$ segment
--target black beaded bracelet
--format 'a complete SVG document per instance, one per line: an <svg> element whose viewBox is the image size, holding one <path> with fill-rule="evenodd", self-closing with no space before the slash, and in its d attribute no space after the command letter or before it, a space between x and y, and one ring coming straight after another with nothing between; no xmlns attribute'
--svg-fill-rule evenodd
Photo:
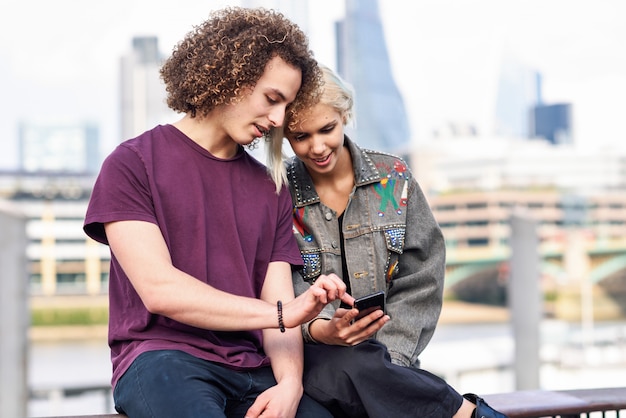
<svg viewBox="0 0 626 418"><path fill-rule="evenodd" d="M279 299L277 302L278 322L278 324L280 331L284 333L285 332L285 328L283 320L282 303Z"/></svg>

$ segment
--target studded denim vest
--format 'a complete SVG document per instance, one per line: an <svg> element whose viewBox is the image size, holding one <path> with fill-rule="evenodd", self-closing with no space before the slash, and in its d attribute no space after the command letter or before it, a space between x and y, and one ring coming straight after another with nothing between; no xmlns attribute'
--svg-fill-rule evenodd
<svg viewBox="0 0 626 418"><path fill-rule="evenodd" d="M340 232L337 214L321 202L304 164L295 157L287 162L287 175L294 205L294 231L304 262L302 271L294 274L294 284L297 293L301 293L322 274L335 273L342 277L342 255L346 260L352 296L359 297L384 289L387 295L387 313L393 318L375 337L387 345L393 361L406 366L419 364L418 356L432 337L440 312L444 278L445 248L442 234L418 185L405 162L398 157L385 153L361 149L346 136L345 143L351 154L355 176L355 187L343 215L343 234L345 254L341 254ZM337 303L322 311L320 317L331 318ZM302 330L306 341L313 342L306 323Z"/></svg>

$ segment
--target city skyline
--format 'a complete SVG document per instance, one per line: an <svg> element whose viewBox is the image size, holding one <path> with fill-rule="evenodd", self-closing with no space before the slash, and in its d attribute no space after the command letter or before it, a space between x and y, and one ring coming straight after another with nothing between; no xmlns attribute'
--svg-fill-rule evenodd
<svg viewBox="0 0 626 418"><path fill-rule="evenodd" d="M379 4L394 77L406 104L414 143L428 141L433 131L448 123L465 123L475 125L479 134L489 135L494 125L496 92L500 63L504 50L528 67L541 73L543 78L543 97L546 104L568 102L573 104L577 142L584 147L623 142L625 129L620 119L626 111L626 57L618 52L626 36L620 20L626 10L626 5L618 0L582 1L540 0L480 0L469 2L450 0L423 0L407 4L398 0L384 0ZM131 50L132 36L158 36L162 53L168 55L175 43L208 15L209 10L227 5L239 5L238 1L189 1L175 8L164 2L139 0L96 3L67 0L55 1L32 0L28 1L8 1L11 11L0 18L0 136L6 149L0 155L0 170L17 167L17 129L20 121L89 121L100 126L104 154L124 138L119 138L119 59ZM309 4L309 20L306 25L316 58L335 68L334 23L343 16L343 3L330 0L317 0ZM267 1L268 7L281 6L279 1Z"/></svg>

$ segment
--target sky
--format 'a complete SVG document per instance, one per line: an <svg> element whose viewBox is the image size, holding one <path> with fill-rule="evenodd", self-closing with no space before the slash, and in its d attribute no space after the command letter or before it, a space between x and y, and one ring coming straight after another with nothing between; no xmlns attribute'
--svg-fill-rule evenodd
<svg viewBox="0 0 626 418"><path fill-rule="evenodd" d="M482 135L490 135L494 122L497 85L503 56L512 57L523 66L541 73L543 78L543 98L546 103L572 102L575 116L575 139L581 147L608 147L626 145L626 0L401 0L378 0L394 77L406 104L414 144L430 141L432 132L448 122L474 124ZM118 86L119 58L130 51L132 36L157 35L162 53L168 54L180 39L208 16L210 10L228 5L239 5L240 1L196 0L165 1L161 0L0 0L0 130L3 150L0 154L0 169L17 167L17 129L19 121L62 122L88 121L97 123L100 128L103 153L107 153L119 141ZM309 35L312 49L319 60L334 68L333 23L343 15L344 7L340 0L313 0L308 7L308 23L302 25ZM280 9L285 0L259 0L260 4Z"/></svg>

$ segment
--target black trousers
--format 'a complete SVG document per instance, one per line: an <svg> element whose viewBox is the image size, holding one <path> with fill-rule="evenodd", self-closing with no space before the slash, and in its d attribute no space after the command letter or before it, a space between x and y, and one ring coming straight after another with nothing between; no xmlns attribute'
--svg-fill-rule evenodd
<svg viewBox="0 0 626 418"><path fill-rule="evenodd" d="M463 399L460 394L439 377L422 369L399 366L392 363L386 347L375 340L369 340L352 347L335 346L320 344L305 344L304 355L304 392L325 406L337 418L391 418L416 417L451 418L461 406Z"/></svg>

